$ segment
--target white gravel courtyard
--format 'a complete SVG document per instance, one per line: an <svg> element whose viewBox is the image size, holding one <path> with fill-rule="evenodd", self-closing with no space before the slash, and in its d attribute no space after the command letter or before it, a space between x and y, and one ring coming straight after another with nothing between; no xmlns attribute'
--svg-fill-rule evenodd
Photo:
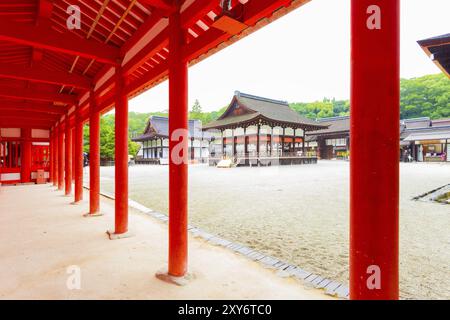
<svg viewBox="0 0 450 320"><path fill-rule="evenodd" d="M318 165L308 165L250 168L219 169L205 165L190 165L189 195L190 223L207 231L290 262L319 275L342 282L348 282L349 164L343 161L319 161ZM450 183L450 164L422 163L401 163L400 230L401 298L425 298L450 299L450 205L410 200L411 198L446 184ZM167 213L168 199L168 166L130 166L130 198L160 212ZM101 189L111 194L114 190L114 167L101 167Z"/></svg>

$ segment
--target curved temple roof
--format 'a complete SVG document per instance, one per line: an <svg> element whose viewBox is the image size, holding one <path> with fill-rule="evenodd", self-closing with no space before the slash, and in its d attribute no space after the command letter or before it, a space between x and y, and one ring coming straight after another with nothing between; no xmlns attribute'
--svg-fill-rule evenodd
<svg viewBox="0 0 450 320"><path fill-rule="evenodd" d="M56 0L2 0L0 7L0 110L2 114L0 126L44 128L49 129L69 115L71 127L74 122L74 111L79 110L82 120L87 121L89 114L89 91L94 91L98 111L105 113L114 107L114 67L120 65L125 77L127 98L135 96L165 80L168 76L169 33L167 17L174 8L172 0L88 0L78 1ZM183 47L184 59L192 65L231 44L309 1L305 0L232 0L230 10L224 20L219 19L224 16L219 0L181 0L181 22L185 35ZM69 29L67 23L76 8L69 5L76 5L79 9L79 28Z"/></svg>
<svg viewBox="0 0 450 320"><path fill-rule="evenodd" d="M227 109L219 119L203 126L203 130L216 129L233 129L239 127L245 127L258 124L274 126L297 128L308 130L313 130L326 129L328 126L303 117L289 107L288 103L284 101L275 100L247 94L237 91Z"/></svg>
<svg viewBox="0 0 450 320"><path fill-rule="evenodd" d="M424 51L441 70L450 78L450 33L430 38L418 41L418 43Z"/></svg>
<svg viewBox="0 0 450 320"><path fill-rule="evenodd" d="M132 139L134 141L144 141L159 138L168 138L169 134L169 121L168 117L155 116L151 116L149 119L143 134L139 136ZM201 130L201 125L202 125L200 120L189 120L189 137L199 139L203 138L207 138L205 134Z"/></svg>

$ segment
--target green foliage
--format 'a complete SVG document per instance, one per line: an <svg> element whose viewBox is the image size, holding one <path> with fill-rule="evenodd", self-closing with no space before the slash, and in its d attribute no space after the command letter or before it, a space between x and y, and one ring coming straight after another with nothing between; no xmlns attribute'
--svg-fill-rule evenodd
<svg viewBox="0 0 450 320"><path fill-rule="evenodd" d="M293 110L306 117L311 119L315 119L328 117L348 115L350 110L349 100L339 100L331 99L324 98L323 101L319 101L308 103L291 103L290 106Z"/></svg>
<svg viewBox="0 0 450 320"><path fill-rule="evenodd" d="M200 104L198 100L195 100L194 104L191 111L189 113L189 119L201 120L202 124L206 124L217 119L221 114L225 111L226 107L223 108L218 111L207 112L203 112Z"/></svg>
<svg viewBox="0 0 450 320"><path fill-rule="evenodd" d="M401 111L400 109L402 119L422 117L429 117L433 119L445 118L450 117L450 80L443 74L437 74L433 75L427 75L422 77L409 79L402 79L400 84L401 100L400 99ZM291 108L307 118L316 119L327 117L350 115L350 102L347 100L337 100L324 98L323 101L319 101L308 103L290 103Z"/></svg>
<svg viewBox="0 0 450 320"><path fill-rule="evenodd" d="M100 122L100 155L101 159L108 160L113 160L115 152L115 133L114 128L115 118L114 114L109 114L101 117ZM140 123L143 114L130 113L129 124L129 133L133 128L138 131ZM139 144L131 141L130 135L128 139L129 154L135 156L139 150ZM89 153L89 127L88 125L84 127L84 151ZM146 119L143 126L145 127Z"/></svg>
<svg viewBox="0 0 450 320"><path fill-rule="evenodd" d="M432 119L436 119L450 117L450 80L443 74L437 74L433 75L429 75L418 78L406 79L401 79L401 118L403 119L421 117L429 117Z"/></svg>

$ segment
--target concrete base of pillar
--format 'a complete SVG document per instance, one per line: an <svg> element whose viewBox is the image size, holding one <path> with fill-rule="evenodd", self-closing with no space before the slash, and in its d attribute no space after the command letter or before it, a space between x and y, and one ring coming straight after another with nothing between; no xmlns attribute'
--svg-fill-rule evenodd
<svg viewBox="0 0 450 320"><path fill-rule="evenodd" d="M195 279L194 275L190 273L186 273L186 275L179 277L170 275L167 268L164 268L159 271L155 274L156 278L165 282L179 286L184 286L188 284L190 282Z"/></svg>
<svg viewBox="0 0 450 320"><path fill-rule="evenodd" d="M83 217L94 217L103 216L104 214L100 212L95 212L97 213L87 213L83 214Z"/></svg>
<svg viewBox="0 0 450 320"><path fill-rule="evenodd" d="M75 201L70 203L72 205L79 205L83 202L81 201Z"/></svg>
<svg viewBox="0 0 450 320"><path fill-rule="evenodd" d="M113 231L111 230L106 231L110 240L115 240L125 238L133 237L134 235L134 233L128 230L127 232L119 234L117 234Z"/></svg>

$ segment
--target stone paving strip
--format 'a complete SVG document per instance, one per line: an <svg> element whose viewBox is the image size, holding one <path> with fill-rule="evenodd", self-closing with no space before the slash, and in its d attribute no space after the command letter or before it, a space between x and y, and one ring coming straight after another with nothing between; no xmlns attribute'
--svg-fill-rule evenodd
<svg viewBox="0 0 450 320"><path fill-rule="evenodd" d="M233 251L238 254L242 255L262 265L263 267L278 270L277 274L282 277L293 277L297 279L308 286L324 290L325 294L337 297L343 299L349 299L349 290L348 286L339 283L304 270L296 266L254 250L244 245L230 241L209 233L191 225L188 225L188 231L195 237L201 238L207 242L214 245L220 246ZM157 219L164 223L168 223L168 215L158 212L146 207L141 204L129 199L129 206L149 216ZM101 195L114 200L114 195L100 191ZM84 185L84 188L88 189L90 188Z"/></svg>

